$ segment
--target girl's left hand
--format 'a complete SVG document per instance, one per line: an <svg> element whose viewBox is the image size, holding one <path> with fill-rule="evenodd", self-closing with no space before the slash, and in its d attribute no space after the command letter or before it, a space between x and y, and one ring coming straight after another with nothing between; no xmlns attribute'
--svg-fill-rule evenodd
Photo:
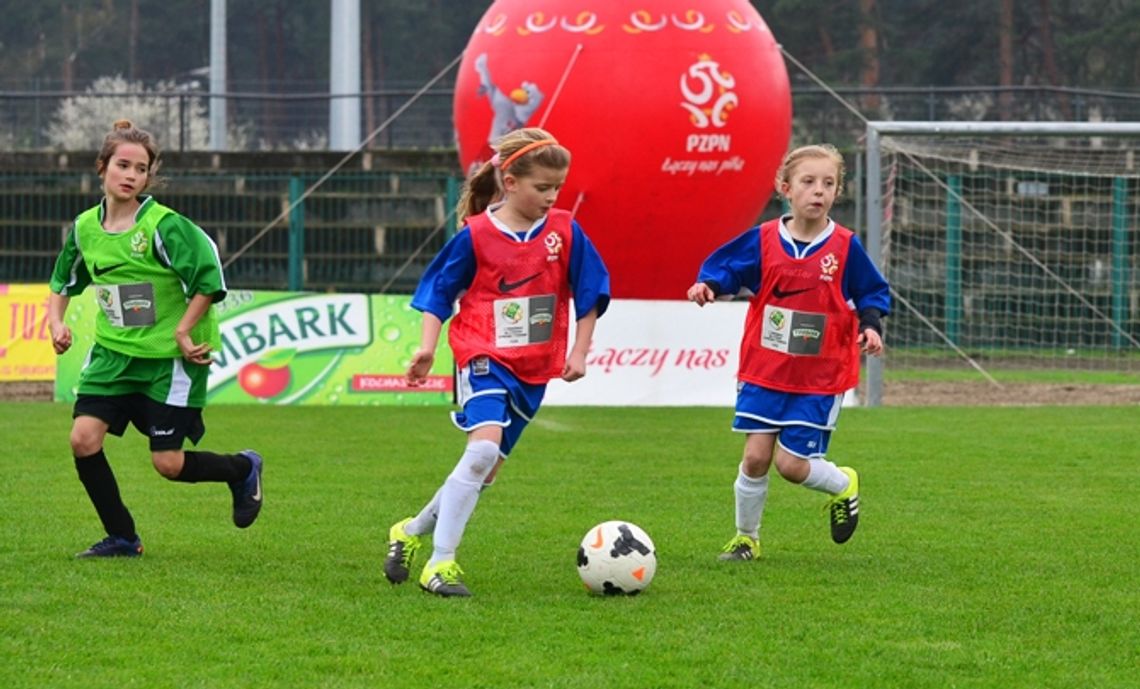
<svg viewBox="0 0 1140 689"><path fill-rule="evenodd" d="M706 282L697 282L687 290L687 299L702 307L706 304L716 301L716 295Z"/></svg>
<svg viewBox="0 0 1140 689"><path fill-rule="evenodd" d="M195 344L188 334L180 334L176 333L175 337L184 358L192 363L203 365L208 365L212 364L211 349L208 343Z"/></svg>
<svg viewBox="0 0 1140 689"><path fill-rule="evenodd" d="M72 334L70 328L61 322L49 324L49 326L53 347L56 354L63 354L72 346Z"/></svg>
<svg viewBox="0 0 1140 689"><path fill-rule="evenodd" d="M434 350L421 348L415 352L408 366L405 376L405 382L408 387L416 387L420 386L425 382L434 362Z"/></svg>
<svg viewBox="0 0 1140 689"><path fill-rule="evenodd" d="M865 328L856 341L859 344L861 352L874 356L880 356L883 351L882 337L872 328Z"/></svg>
<svg viewBox="0 0 1140 689"><path fill-rule="evenodd" d="M585 354L576 354L572 353L566 360L561 376L562 379L568 382L572 382L585 377L586 371Z"/></svg>

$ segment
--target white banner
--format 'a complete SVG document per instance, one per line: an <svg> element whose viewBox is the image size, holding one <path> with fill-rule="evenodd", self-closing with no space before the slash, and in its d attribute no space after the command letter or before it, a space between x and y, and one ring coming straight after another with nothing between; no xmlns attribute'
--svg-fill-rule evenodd
<svg viewBox="0 0 1140 689"><path fill-rule="evenodd" d="M586 377L573 383L555 380L549 384L543 405L590 406L716 406L733 407L735 402L735 379L738 366L739 348L747 306L746 302L717 302L701 308L687 301L614 300L598 323L587 362ZM572 321L570 328L573 337L574 325Z"/></svg>

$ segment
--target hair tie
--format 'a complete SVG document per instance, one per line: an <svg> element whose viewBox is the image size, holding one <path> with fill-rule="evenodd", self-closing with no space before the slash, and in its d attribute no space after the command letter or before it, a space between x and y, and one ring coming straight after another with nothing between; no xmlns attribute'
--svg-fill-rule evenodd
<svg viewBox="0 0 1140 689"><path fill-rule="evenodd" d="M518 158L533 150L542 147L552 145L556 145L559 143L554 139L542 139L544 140L535 141L522 147L510 155L500 166L504 173Z"/></svg>
<svg viewBox="0 0 1140 689"><path fill-rule="evenodd" d="M500 155L497 151L490 159L489 162L492 166L498 168L500 165L501 160Z"/></svg>

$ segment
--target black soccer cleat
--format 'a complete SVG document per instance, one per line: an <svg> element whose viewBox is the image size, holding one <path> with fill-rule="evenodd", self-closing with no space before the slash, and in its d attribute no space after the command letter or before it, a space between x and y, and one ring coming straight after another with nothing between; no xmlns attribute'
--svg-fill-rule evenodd
<svg viewBox="0 0 1140 689"><path fill-rule="evenodd" d="M239 528L247 528L257 519L262 505L262 494L261 479L263 468L263 457L254 450L245 450L239 453L251 461L251 469L249 474L245 479L232 482L228 484L233 496L233 522Z"/></svg>
<svg viewBox="0 0 1140 689"><path fill-rule="evenodd" d="M94 544L84 551L76 554L77 558L135 557L141 556L143 552L143 545L137 536L133 541L117 536L109 535L105 538Z"/></svg>

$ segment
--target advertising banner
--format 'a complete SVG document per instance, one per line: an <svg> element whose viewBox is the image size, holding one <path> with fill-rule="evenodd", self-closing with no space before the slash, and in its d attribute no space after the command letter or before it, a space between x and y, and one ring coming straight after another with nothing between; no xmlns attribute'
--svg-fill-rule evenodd
<svg viewBox="0 0 1140 689"><path fill-rule="evenodd" d="M549 385L544 405L665 406L733 406L735 402L735 377L738 365L739 349L747 302L719 302L700 308L686 301L614 300L606 313L598 322L592 347L588 356L586 377L573 383L556 380Z"/></svg>
<svg viewBox="0 0 1140 689"><path fill-rule="evenodd" d="M56 361L47 324L47 307L49 288L47 284L0 284L0 381L50 381L55 377Z"/></svg>
<svg viewBox="0 0 1140 689"><path fill-rule="evenodd" d="M320 294L296 292L230 291L225 301L218 305L222 347L215 353L209 381L208 404L262 403L284 405L446 405L453 401L453 359L443 334L430 379L422 388L406 388L403 377L408 362L420 344L421 314L410 308L410 295ZM83 360L94 341L94 318L98 308L91 297L85 294L72 300L65 319L73 332L73 347L59 359L55 398L61 401L73 401Z"/></svg>

